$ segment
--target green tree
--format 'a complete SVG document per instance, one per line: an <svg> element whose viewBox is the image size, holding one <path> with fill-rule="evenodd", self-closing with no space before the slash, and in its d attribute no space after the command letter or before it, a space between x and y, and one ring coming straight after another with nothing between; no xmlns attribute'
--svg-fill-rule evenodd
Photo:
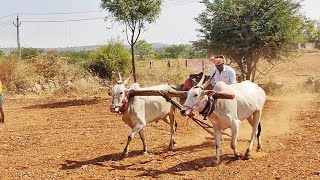
<svg viewBox="0 0 320 180"><path fill-rule="evenodd" d="M316 48L320 48L320 22L318 22L316 28L317 26L315 35L314 40L316 47Z"/></svg>
<svg viewBox="0 0 320 180"><path fill-rule="evenodd" d="M90 52L89 57L92 60L86 64L87 68L91 71L95 72L97 74L102 78L111 78L112 76L112 71L120 71L123 73L128 73L130 69L130 54L128 50L122 43L118 42L111 41L108 45L98 48L97 49Z"/></svg>
<svg viewBox="0 0 320 180"><path fill-rule="evenodd" d="M90 51L63 51L65 52L61 52L60 55L64 57L68 57L69 58L69 62L72 63L80 63L89 59L89 57Z"/></svg>
<svg viewBox="0 0 320 180"><path fill-rule="evenodd" d="M167 47L161 52L160 53L160 58L170 58L174 59L186 57L187 51L187 45L172 45Z"/></svg>
<svg viewBox="0 0 320 180"><path fill-rule="evenodd" d="M38 50L39 49L31 48L23 48L21 51L21 58L24 59L31 59L39 55L40 54Z"/></svg>
<svg viewBox="0 0 320 180"><path fill-rule="evenodd" d="M39 49L33 48L22 48L21 53L21 58L24 59L31 59L39 55L40 54L38 50ZM15 49L16 50L12 50L10 53L10 56L14 56L18 57L19 53L19 51Z"/></svg>
<svg viewBox="0 0 320 180"><path fill-rule="evenodd" d="M154 58L155 56L155 51L152 46L152 45L148 43L144 40L138 40L136 44L135 45L135 55L138 56L139 61L140 60L147 60L149 58Z"/></svg>
<svg viewBox="0 0 320 180"><path fill-rule="evenodd" d="M134 47L139 37L141 32L145 27L146 23L150 23L155 22L156 18L160 15L162 0L102 0L101 7L107 10L115 20L125 25L126 29L127 40L131 47L132 63L132 67L134 79L134 83L136 81L135 62L134 57Z"/></svg>
<svg viewBox="0 0 320 180"><path fill-rule="evenodd" d="M5 56L4 52L0 49L0 57L1 57Z"/></svg>
<svg viewBox="0 0 320 180"><path fill-rule="evenodd" d="M207 8L195 19L201 26L200 32L202 36L207 42L209 49L215 53L224 54L236 62L245 78L254 81L255 75L257 68L257 63L262 59L268 60L270 63L280 60L288 59L296 47L298 43L302 41L304 37L302 32L303 24L303 20L299 13L301 7L300 3L293 0L215 0L211 3L210 0L201 0Z"/></svg>

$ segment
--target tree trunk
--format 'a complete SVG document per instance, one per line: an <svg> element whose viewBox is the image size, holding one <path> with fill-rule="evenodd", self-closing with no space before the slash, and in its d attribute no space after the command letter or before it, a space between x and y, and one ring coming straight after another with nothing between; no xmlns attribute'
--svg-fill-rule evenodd
<svg viewBox="0 0 320 180"><path fill-rule="evenodd" d="M135 67L134 51L134 43L131 44L131 48L132 62L132 70L134 79L134 83L138 82L137 81Z"/></svg>
<svg viewBox="0 0 320 180"><path fill-rule="evenodd" d="M246 79L247 80L251 80L252 70L253 69L249 66L247 66Z"/></svg>

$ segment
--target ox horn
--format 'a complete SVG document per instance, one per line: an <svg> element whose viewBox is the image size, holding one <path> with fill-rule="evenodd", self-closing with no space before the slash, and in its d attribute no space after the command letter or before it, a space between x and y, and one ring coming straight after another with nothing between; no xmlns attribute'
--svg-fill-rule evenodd
<svg viewBox="0 0 320 180"><path fill-rule="evenodd" d="M116 68L118 73L119 78L119 82L123 83L122 82L122 78L119 70L118 67Z"/></svg>
<svg viewBox="0 0 320 180"><path fill-rule="evenodd" d="M201 79L197 85L195 86L200 87L203 83L205 78L205 74L203 72L203 75Z"/></svg>
<svg viewBox="0 0 320 180"><path fill-rule="evenodd" d="M125 80L123 84L125 84L125 86L128 82L131 76L130 74L129 77Z"/></svg>
<svg viewBox="0 0 320 180"><path fill-rule="evenodd" d="M129 76L128 77L124 82L125 86L126 85L133 74L133 70L131 70Z"/></svg>

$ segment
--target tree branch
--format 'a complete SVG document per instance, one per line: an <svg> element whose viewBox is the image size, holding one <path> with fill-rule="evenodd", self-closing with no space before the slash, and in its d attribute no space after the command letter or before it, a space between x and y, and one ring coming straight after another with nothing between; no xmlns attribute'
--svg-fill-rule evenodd
<svg viewBox="0 0 320 180"><path fill-rule="evenodd" d="M131 46L128 35L128 30L127 32L128 28L127 23L126 25L126 31L125 29L126 33L126 37L129 45L130 44Z"/></svg>
<svg viewBox="0 0 320 180"><path fill-rule="evenodd" d="M266 73L261 72L258 68L256 68L256 71L258 71L260 74L265 75L269 74L269 73L276 65L278 65L278 64L273 64L273 63L269 62L273 66ZM279 63L280 64L280 63Z"/></svg>
<svg viewBox="0 0 320 180"><path fill-rule="evenodd" d="M143 23L143 21L142 19L139 23L138 32L137 36L133 43L135 44L138 39L140 35Z"/></svg>

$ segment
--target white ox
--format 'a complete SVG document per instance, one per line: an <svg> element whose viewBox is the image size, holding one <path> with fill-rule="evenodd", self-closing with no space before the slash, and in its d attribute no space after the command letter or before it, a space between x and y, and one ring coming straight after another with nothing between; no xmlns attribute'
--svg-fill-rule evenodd
<svg viewBox="0 0 320 180"><path fill-rule="evenodd" d="M231 147L234 151L235 157L241 157L240 153L237 149L237 142L239 131L241 121L247 119L253 128L252 131L250 144L247 150L244 158L247 159L250 157L250 152L257 136L258 142L257 151L261 150L260 134L261 130L260 119L265 101L266 101L266 94L258 85L249 81L245 81L237 84L228 85L221 81L216 83L214 87L214 92L235 94L235 98L231 100L229 99L217 99L215 105L215 110L207 118L213 123L216 149L216 160L213 162L217 164L220 162L220 151L221 131L231 127ZM187 98L181 110L181 115L185 116L195 111L203 111L207 106L209 91L204 90L205 87L201 87L203 80L201 80L198 85L190 89L187 94Z"/></svg>
<svg viewBox="0 0 320 180"><path fill-rule="evenodd" d="M123 83L120 75L120 81L115 85L113 87L111 91L112 100L112 104L109 111L123 115L122 118L123 121L132 128L132 130L128 137L128 140L123 152L124 157L128 154L128 147L131 141L138 132L143 144L143 149L144 153L148 153L147 146L146 146L143 128L149 123L156 121L163 120L170 125L171 131L170 130L171 135L168 149L172 149L175 142L173 137L177 126L176 122L174 118L175 108L171 103L166 101L166 99L161 96L140 96L128 97L128 93L131 89L148 90L162 90L171 89L171 86L164 84L159 85L145 88L140 88L139 84L135 83L130 86L128 90L126 87L129 78Z"/></svg>

